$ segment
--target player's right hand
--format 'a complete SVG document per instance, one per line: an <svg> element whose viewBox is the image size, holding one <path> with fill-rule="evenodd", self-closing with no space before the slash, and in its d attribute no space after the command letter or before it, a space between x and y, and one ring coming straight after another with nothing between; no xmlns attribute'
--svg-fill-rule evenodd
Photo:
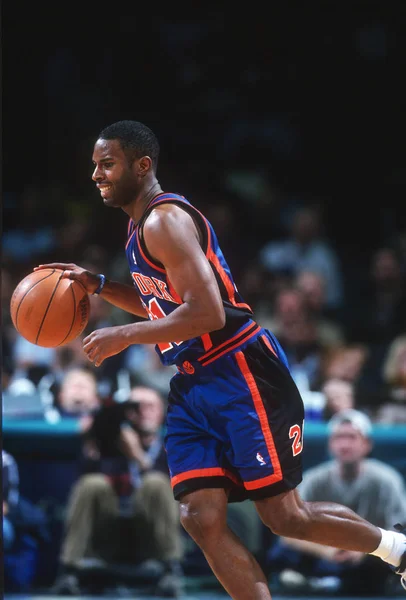
<svg viewBox="0 0 406 600"><path fill-rule="evenodd" d="M81 267L73 263L49 263L39 265L32 270L37 271L43 269L59 269L64 271L62 277L80 282L88 294L93 294L97 289L100 283L100 279L97 274L92 273Z"/></svg>

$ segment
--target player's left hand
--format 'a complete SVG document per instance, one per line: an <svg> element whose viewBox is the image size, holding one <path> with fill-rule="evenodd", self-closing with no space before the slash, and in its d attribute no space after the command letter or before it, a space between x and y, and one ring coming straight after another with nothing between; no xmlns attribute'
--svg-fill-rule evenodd
<svg viewBox="0 0 406 600"><path fill-rule="evenodd" d="M87 336L83 341L83 349L89 360L97 367L101 365L105 359L117 354L126 349L129 345L128 341L122 326L116 326L114 327L108 327L96 330Z"/></svg>

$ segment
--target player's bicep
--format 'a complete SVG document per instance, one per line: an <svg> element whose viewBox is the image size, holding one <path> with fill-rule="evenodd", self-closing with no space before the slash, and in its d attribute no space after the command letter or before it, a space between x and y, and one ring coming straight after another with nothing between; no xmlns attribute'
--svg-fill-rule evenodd
<svg viewBox="0 0 406 600"><path fill-rule="evenodd" d="M169 280L180 298L185 302L209 305L218 309L222 306L219 288L212 269L200 245L197 228L192 218L182 210L177 213L169 211L164 213L153 215L149 218L144 228L144 239L149 252L153 257L164 265Z"/></svg>

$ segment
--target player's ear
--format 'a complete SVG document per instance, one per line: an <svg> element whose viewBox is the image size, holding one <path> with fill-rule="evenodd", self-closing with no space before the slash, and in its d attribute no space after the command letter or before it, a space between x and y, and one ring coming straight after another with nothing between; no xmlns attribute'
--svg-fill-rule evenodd
<svg viewBox="0 0 406 600"><path fill-rule="evenodd" d="M150 157L148 156L144 156L139 160L138 165L138 174L140 177L144 177L152 168L152 161Z"/></svg>

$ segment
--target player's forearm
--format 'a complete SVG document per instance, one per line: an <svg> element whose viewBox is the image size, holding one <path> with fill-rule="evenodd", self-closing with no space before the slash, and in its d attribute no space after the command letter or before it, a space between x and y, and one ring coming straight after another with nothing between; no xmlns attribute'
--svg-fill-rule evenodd
<svg viewBox="0 0 406 600"><path fill-rule="evenodd" d="M145 322L132 324L125 326L128 344L156 344L168 342L173 342L175 343L188 340L222 328L224 325L224 314L214 314L214 311L209 311L197 310L191 307L188 303L184 303L169 315L163 318Z"/></svg>
<svg viewBox="0 0 406 600"><path fill-rule="evenodd" d="M104 286L100 296L102 299L127 312L144 318L149 318L141 303L138 293L132 286L114 281L107 281Z"/></svg>

